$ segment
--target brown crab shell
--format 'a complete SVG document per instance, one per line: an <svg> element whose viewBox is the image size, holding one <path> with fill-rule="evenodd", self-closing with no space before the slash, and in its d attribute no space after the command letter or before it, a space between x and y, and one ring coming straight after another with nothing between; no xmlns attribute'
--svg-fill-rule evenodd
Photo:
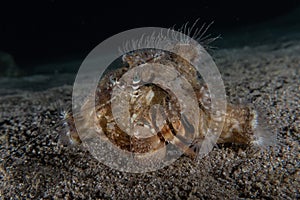
<svg viewBox="0 0 300 200"><path fill-rule="evenodd" d="M208 128L208 124L213 120L210 115L210 99L207 87L199 81L199 76L195 68L186 60L174 53L151 49L145 49L123 55L123 66L106 73L101 79L95 94L96 100L88 97L85 102L80 111L81 119L79 125L81 134L85 132L84 137L79 138L75 128L71 128L70 133L71 140L75 140L76 143L80 143L83 138L101 137L101 139L108 139L115 145L121 149L130 152L139 154L148 153L154 157L158 156L155 152L161 150L159 154L159 158L163 157L165 153L166 145L170 143L177 147L192 158L196 158L200 146L205 137ZM131 103L132 108L130 112L132 118L133 114L137 120L133 120L133 123L141 123L140 128L147 137L140 137L136 135L127 133L118 126L113 116L111 105L113 88L118 86L117 81L129 70L143 63L157 63L174 67L179 73L187 79L192 86L198 100L200 110L199 115L199 128L197 132L195 128L185 115L180 115L180 107L178 107L178 101L170 91L167 91L154 84L149 84L138 87L139 98L134 98ZM217 143L234 143L249 144L253 139L253 131L255 128L256 115L254 111L247 107L243 106L234 106L229 103L225 117L225 121L223 129ZM97 135L90 135L88 130L92 127L97 130ZM70 117L68 121L69 127L74 127L73 117ZM150 100L146 98L149 91L153 96ZM91 109L92 101L95 101L95 110ZM159 123L157 118L164 118L164 123ZM155 110L150 110L155 105L161 105ZM150 126L148 134L145 128ZM96 116L95 120L91 116ZM116 82L112 81L112 77Z"/></svg>

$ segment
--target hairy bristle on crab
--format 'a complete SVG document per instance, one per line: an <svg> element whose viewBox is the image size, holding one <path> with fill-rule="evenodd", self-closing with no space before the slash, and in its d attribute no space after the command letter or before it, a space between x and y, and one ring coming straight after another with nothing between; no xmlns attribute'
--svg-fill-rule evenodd
<svg viewBox="0 0 300 200"><path fill-rule="evenodd" d="M78 135L79 134L73 134L77 132L76 131L75 125L73 121L73 116L71 111L67 110L63 110L60 114L63 126L63 131L65 131L61 134L60 135L60 142L64 145L77 145L81 144L81 141Z"/></svg>
<svg viewBox="0 0 300 200"><path fill-rule="evenodd" d="M123 46L118 49L123 54L127 54L130 50L128 49L138 49L142 46L149 46L155 49L160 49L162 43L166 42L166 38L170 38L174 40L178 40L179 41L178 45L186 46L187 45L192 45L191 39L196 41L200 43L206 50L211 50L215 48L212 44L214 41L220 38L220 35L214 36L207 33L210 28L214 22L208 23L203 23L199 28L197 26L199 22L199 18L195 22L190 25L190 21L184 24L179 28L176 28L176 24L168 30L167 36L164 35L158 32L153 32L153 34L149 36L145 36L143 35L139 38L127 41L124 42ZM194 48L189 48L188 51L194 51ZM181 32L183 34L177 34Z"/></svg>
<svg viewBox="0 0 300 200"><path fill-rule="evenodd" d="M207 33L209 29L213 24L214 23L212 20L212 22L208 24L204 23L199 27L196 27L199 21L199 17L190 27L188 22L183 25L177 30L187 36L182 38L182 43L188 44L190 41L189 37L199 42L206 50L212 49L215 47L209 45L220 37L220 35L212 37L212 35ZM173 30L175 30L175 27L173 27Z"/></svg>
<svg viewBox="0 0 300 200"><path fill-rule="evenodd" d="M255 147L258 147L263 149L267 148L271 146L276 146L276 134L273 133L269 128L269 126L266 121L267 121L266 118L261 110L256 108L254 111L255 111L255 117L253 120L252 124L254 132L254 137L252 143Z"/></svg>

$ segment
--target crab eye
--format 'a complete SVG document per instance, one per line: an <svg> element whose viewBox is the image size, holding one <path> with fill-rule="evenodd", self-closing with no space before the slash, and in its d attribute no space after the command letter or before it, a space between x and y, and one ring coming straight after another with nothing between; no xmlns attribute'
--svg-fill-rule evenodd
<svg viewBox="0 0 300 200"><path fill-rule="evenodd" d="M133 78L133 84L138 84L141 80L139 75L137 74L135 74Z"/></svg>

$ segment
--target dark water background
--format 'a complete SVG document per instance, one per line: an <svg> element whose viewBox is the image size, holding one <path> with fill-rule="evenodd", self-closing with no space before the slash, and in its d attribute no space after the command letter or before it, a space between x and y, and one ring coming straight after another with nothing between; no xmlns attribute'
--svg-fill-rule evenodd
<svg viewBox="0 0 300 200"><path fill-rule="evenodd" d="M153 2L140 2L140 6L137 2L126 2L120 3L114 2L110 5L83 3L64 3L52 0L53 1L23 2L10 2L2 3L0 15L0 51L8 54L13 62L9 68L6 63L0 62L0 81L2 89L15 89L39 90L65 84L72 84L76 73L86 55L96 46L104 40L115 34L132 28L145 27L179 27L188 21L193 22L199 18L198 26L215 21L207 33L213 36L222 35L213 45L219 49L249 46L265 45L300 39L300 1L295 0L277 1L215 1L200 1L196 4L183 5L187 2L163 5Z"/></svg>

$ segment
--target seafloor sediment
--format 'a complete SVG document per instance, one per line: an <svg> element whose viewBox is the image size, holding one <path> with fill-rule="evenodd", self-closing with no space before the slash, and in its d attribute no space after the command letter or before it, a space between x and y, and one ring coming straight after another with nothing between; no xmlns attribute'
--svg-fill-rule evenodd
<svg viewBox="0 0 300 200"><path fill-rule="evenodd" d="M230 101L254 104L265 119L260 119L259 123L278 137L276 147L260 151L249 147L234 145L219 145L205 158L195 161L183 156L171 165L158 171L141 174L133 174L116 171L100 163L81 147L64 147L58 141L62 127L57 125L59 121L59 108L70 103L71 99L72 86L63 86L37 92L16 90L3 92L0 98L0 191L1 199L47 198L88 199L102 198L121 199L193 199L197 198L208 199L238 199L247 198L270 199L276 198L285 199L296 199L300 197L299 145L300 127L300 42L293 41L284 43L250 48L219 50L213 53L215 59L223 78Z"/></svg>

